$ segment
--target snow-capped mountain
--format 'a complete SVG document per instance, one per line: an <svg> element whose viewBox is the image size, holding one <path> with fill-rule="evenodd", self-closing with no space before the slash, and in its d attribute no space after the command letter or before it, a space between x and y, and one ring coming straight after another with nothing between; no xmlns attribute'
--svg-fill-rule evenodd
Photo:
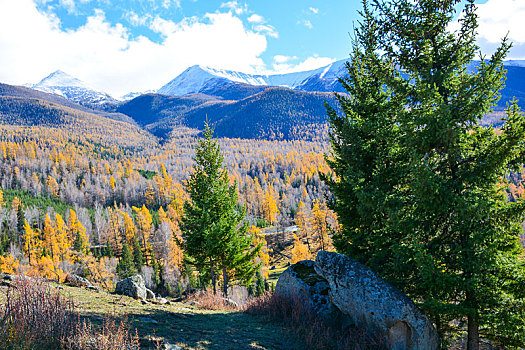
<svg viewBox="0 0 525 350"><path fill-rule="evenodd" d="M64 71L57 70L31 87L34 89L62 96L72 101L89 107L96 108L106 104L114 104L118 102L106 93L95 90L82 81L63 72Z"/></svg>
<svg viewBox="0 0 525 350"><path fill-rule="evenodd" d="M183 95L195 93L202 93L213 94L213 91L222 88L237 84L245 84L253 86L279 86L297 90L326 92L337 91L341 91L337 78L344 75L344 68L345 60L341 60L324 67L314 70L284 74L266 75L255 75L234 71L218 69L196 65L189 68L174 79L159 89L157 93L167 95Z"/></svg>

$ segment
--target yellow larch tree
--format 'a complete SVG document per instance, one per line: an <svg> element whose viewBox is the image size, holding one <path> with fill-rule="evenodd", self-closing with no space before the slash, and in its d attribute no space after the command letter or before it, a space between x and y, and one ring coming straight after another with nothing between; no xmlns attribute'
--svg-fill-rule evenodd
<svg viewBox="0 0 525 350"><path fill-rule="evenodd" d="M50 194L55 198L58 198L59 196L59 186L55 178L50 175L49 174L46 183L46 185Z"/></svg>
<svg viewBox="0 0 525 350"><path fill-rule="evenodd" d="M110 176L110 180L109 181L111 190L113 191L111 192L114 192L116 187L116 182L114 177L112 176Z"/></svg>
<svg viewBox="0 0 525 350"><path fill-rule="evenodd" d="M163 264L174 267L180 269L183 259L183 251L177 243L176 239L182 242L182 236L179 228L177 223L173 221L161 206L159 209L159 224L165 222L170 227L171 233L170 237L166 237L166 243L168 252L167 256L163 258Z"/></svg>
<svg viewBox="0 0 525 350"><path fill-rule="evenodd" d="M270 256L269 254L271 250L268 247L267 242L260 228L252 225L249 229L248 232L249 235L252 236L252 246L257 247L260 243L261 249L257 257L262 264L262 269L264 277L268 279L268 266L270 262Z"/></svg>
<svg viewBox="0 0 525 350"><path fill-rule="evenodd" d="M109 207L107 209L109 228L106 234L106 239L105 244L110 245L115 253L120 254L123 244L126 239L124 230L124 234L121 229L121 216L118 209Z"/></svg>
<svg viewBox="0 0 525 350"><path fill-rule="evenodd" d="M309 220L313 236L317 242L318 246L318 250L332 250L331 240L329 236L330 224L329 225L330 212L325 203L318 200L314 200L311 216Z"/></svg>
<svg viewBox="0 0 525 350"><path fill-rule="evenodd" d="M132 217L125 212L119 209L119 213L123 219L124 225L124 229L125 237L127 244L132 245L136 232L136 228Z"/></svg>
<svg viewBox="0 0 525 350"><path fill-rule="evenodd" d="M56 236L55 228L49 214L46 214L44 221L43 234L43 246L45 255L49 255L52 261L59 258L58 246Z"/></svg>
<svg viewBox="0 0 525 350"><path fill-rule="evenodd" d="M40 238L39 240L40 233L35 231L28 222L29 221L25 220L24 227L24 242L23 249L25 254L28 258L31 265L33 258L40 247Z"/></svg>
<svg viewBox="0 0 525 350"><path fill-rule="evenodd" d="M149 240L153 229L152 216L144 204L141 208L133 207L132 208L135 214L135 217L137 229L137 233L142 244L144 258L148 262L150 246Z"/></svg>
<svg viewBox="0 0 525 350"><path fill-rule="evenodd" d="M87 254L89 250L89 238L86 232L86 229L78 219L76 213L72 208L69 211L68 225L69 231L69 236L73 241L73 245L76 251Z"/></svg>
<svg viewBox="0 0 525 350"><path fill-rule="evenodd" d="M292 250L292 259L291 263L294 264L299 261L306 260L310 260L312 259L312 255L307 246L301 242L298 236L294 234L294 244Z"/></svg>
<svg viewBox="0 0 525 350"><path fill-rule="evenodd" d="M160 167L159 174L154 176L153 179L157 187L159 192L159 196L161 204L167 204L172 201L173 187L173 178L168 174L164 164L160 162Z"/></svg>
<svg viewBox="0 0 525 350"><path fill-rule="evenodd" d="M274 189L273 185L269 185L267 189L264 191L263 206L264 218L268 223L273 224L276 220L278 213L279 215L278 203L276 197L277 197Z"/></svg>
<svg viewBox="0 0 525 350"><path fill-rule="evenodd" d="M55 217L55 234L57 245L57 251L59 255L59 258L62 262L71 260L71 245L69 237L69 230L64 221L61 215L57 213Z"/></svg>
<svg viewBox="0 0 525 350"><path fill-rule="evenodd" d="M0 272L7 274L14 274L18 272L18 269L20 265L19 261L14 258L11 254L9 254L5 256L0 255Z"/></svg>

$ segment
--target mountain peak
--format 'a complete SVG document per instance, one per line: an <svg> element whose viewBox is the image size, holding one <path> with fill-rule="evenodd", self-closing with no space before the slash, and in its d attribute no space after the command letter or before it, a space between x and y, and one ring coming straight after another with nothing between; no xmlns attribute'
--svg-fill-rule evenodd
<svg viewBox="0 0 525 350"><path fill-rule="evenodd" d="M61 70L57 70L52 73L43 79L38 83L32 86L34 89L62 96L70 100L92 108L93 108L106 103L113 103L116 101L106 93L95 90L82 81L66 73Z"/></svg>
<svg viewBox="0 0 525 350"><path fill-rule="evenodd" d="M34 88L38 89L50 87L78 87L87 89L91 88L86 84L80 80L66 73L61 70L57 70L49 75L43 79L38 83L34 85Z"/></svg>

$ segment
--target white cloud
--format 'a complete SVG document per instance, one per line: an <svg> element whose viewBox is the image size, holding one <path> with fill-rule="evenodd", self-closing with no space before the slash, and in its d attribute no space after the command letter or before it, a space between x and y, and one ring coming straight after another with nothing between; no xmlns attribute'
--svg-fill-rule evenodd
<svg viewBox="0 0 525 350"><path fill-rule="evenodd" d="M287 62L291 60L295 60L299 57L295 56L289 56L281 55L277 55L273 57L275 63L280 64Z"/></svg>
<svg viewBox="0 0 525 350"><path fill-rule="evenodd" d="M255 26L254 25L254 30L259 33L263 33L269 36L275 38L279 38L278 33L273 26L266 24L260 24Z"/></svg>
<svg viewBox="0 0 525 350"><path fill-rule="evenodd" d="M259 15L255 14L253 14L246 20L251 23L264 23L265 21L263 17Z"/></svg>
<svg viewBox="0 0 525 350"><path fill-rule="evenodd" d="M318 8L310 7L309 6L309 10L314 14L318 14L319 13L319 9Z"/></svg>
<svg viewBox="0 0 525 350"><path fill-rule="evenodd" d="M68 13L75 13L76 11L76 7L74 1L75 0L60 0L60 4L67 9Z"/></svg>
<svg viewBox="0 0 525 350"><path fill-rule="evenodd" d="M525 1L521 0L489 0L484 4L478 4L479 25L478 32L480 37L492 43L500 42L505 35L509 32L509 39L520 44L525 43Z"/></svg>
<svg viewBox="0 0 525 350"><path fill-rule="evenodd" d="M180 0L164 0L162 6L167 9L173 4L175 7L179 8L181 7Z"/></svg>
<svg viewBox="0 0 525 350"><path fill-rule="evenodd" d="M222 3L220 7L223 8L228 8L232 10L235 14L240 15L248 12L248 8L246 3L242 5L240 4L236 1L227 1L229 2Z"/></svg>
<svg viewBox="0 0 525 350"><path fill-rule="evenodd" d="M108 23L103 12L99 11L87 19L86 24L75 30L61 30L57 16L38 12L32 0L0 0L0 33L9 33L0 37L0 82L19 84L37 81L55 70L60 69L82 80L96 88L118 96L131 91L141 91L158 88L179 74L190 65L198 64L253 73L264 69L264 64L260 56L267 48L267 33L253 31L244 27L242 20L230 12L207 14L203 19L191 18L177 23L160 18L153 19L151 26L164 36L161 43L156 43L143 36L134 39L130 38L128 29L120 24L112 25Z"/></svg>
<svg viewBox="0 0 525 350"><path fill-rule="evenodd" d="M131 24L135 26L142 26L146 24L151 17L147 15L142 17L140 16L132 10L126 14L126 17Z"/></svg>
<svg viewBox="0 0 525 350"><path fill-rule="evenodd" d="M512 59L525 59L525 1L521 0L489 0L483 4L477 4L478 24L478 38L477 42L483 53L489 55L493 53L506 35L514 44L507 58ZM461 24L457 21L449 24L449 30L459 30ZM463 14L459 16L462 18Z"/></svg>
<svg viewBox="0 0 525 350"><path fill-rule="evenodd" d="M305 26L310 29L314 28L313 27L312 23L308 20L304 19L306 20L301 20L297 22L297 24L301 24Z"/></svg>
<svg viewBox="0 0 525 350"><path fill-rule="evenodd" d="M301 62L297 64L291 64L287 62L293 59L297 59L297 57L291 57L278 55L274 56L274 60L273 69L275 73L285 73L298 72L316 69L322 67L326 66L334 62L336 60L328 57L320 57L317 55L312 56Z"/></svg>

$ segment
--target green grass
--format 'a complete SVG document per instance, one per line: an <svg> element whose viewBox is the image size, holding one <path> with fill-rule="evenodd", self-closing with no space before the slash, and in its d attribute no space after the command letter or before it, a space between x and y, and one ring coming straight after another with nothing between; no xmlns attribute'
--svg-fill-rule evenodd
<svg viewBox="0 0 525 350"><path fill-rule="evenodd" d="M89 318L95 323L100 324L103 317L108 314L123 318L127 318L133 328L137 329L143 349L155 349L154 340L165 340L171 344L180 346L185 349L304 349L299 341L281 325L267 321L259 317L246 314L240 311L216 311L202 310L185 303L174 303L170 305L141 304L141 302L128 297L106 293L64 286L63 293L74 301L76 308L80 314ZM144 317L154 319L157 323L139 320Z"/></svg>
<svg viewBox="0 0 525 350"><path fill-rule="evenodd" d="M276 285L277 281L279 277L288 267L289 266L285 266L283 267L276 267L276 269L272 270L268 270L268 281Z"/></svg>

